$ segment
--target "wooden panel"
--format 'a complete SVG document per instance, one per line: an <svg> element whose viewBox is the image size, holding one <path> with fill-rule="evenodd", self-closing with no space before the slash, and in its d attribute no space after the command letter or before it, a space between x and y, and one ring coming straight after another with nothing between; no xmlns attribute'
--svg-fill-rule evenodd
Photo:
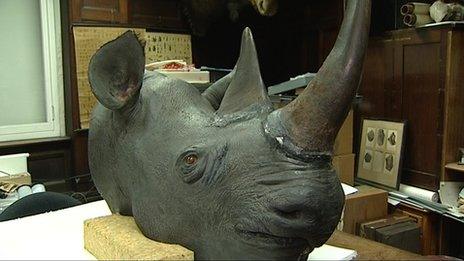
<svg viewBox="0 0 464 261"><path fill-rule="evenodd" d="M180 6L180 1L174 0L160 0L156 1L138 0L130 0L129 3L129 22L134 25L144 25L148 27L167 28L180 30L181 29L187 30L188 28L184 22L182 15L182 10Z"/></svg>
<svg viewBox="0 0 464 261"><path fill-rule="evenodd" d="M393 72L393 50L388 42L380 42L372 43L367 52L364 67L362 82L358 91L362 98L362 102L359 108L360 113L365 117L384 117L387 115L386 104L389 98L387 95L386 91L389 90L392 82Z"/></svg>
<svg viewBox="0 0 464 261"><path fill-rule="evenodd" d="M81 131L76 131L74 134L73 141L73 145L72 143L74 153L73 157L74 163L74 169L75 175L82 175L87 174L90 172L88 162L88 130L79 130Z"/></svg>
<svg viewBox="0 0 464 261"><path fill-rule="evenodd" d="M419 187L424 189L433 190L437 190L438 175L420 171L418 171L413 169L403 168L402 172L401 183L407 184L413 186Z"/></svg>
<svg viewBox="0 0 464 261"><path fill-rule="evenodd" d="M443 117L440 113L440 69L441 47L440 43L422 43L424 44L404 45L402 50L403 56L402 99L402 118L407 121L406 134L406 148L403 166L406 169L415 170L415 172L405 172L409 174L414 173L418 175L430 175L438 177L440 172L440 155L441 147L439 143L439 123Z"/></svg>
<svg viewBox="0 0 464 261"><path fill-rule="evenodd" d="M445 217L443 217L440 224L441 228L441 233L439 243L439 254L444 255L456 257L464 260L464 233L461 232L464 231L464 224L458 221Z"/></svg>
<svg viewBox="0 0 464 261"><path fill-rule="evenodd" d="M73 71L71 65L73 64L74 54L74 46L70 46L70 38L69 29L71 28L70 24L71 22L70 1L60 1L61 28L62 47L63 67L63 75L64 95L65 125L66 135L69 136L71 135L73 127L73 93L72 82L71 76Z"/></svg>
<svg viewBox="0 0 464 261"><path fill-rule="evenodd" d="M94 185L91 178L90 174L88 158L88 130L80 130L74 132L73 137L72 147L73 151L73 157L74 175L79 176L79 179L73 184L73 190L82 192L91 190Z"/></svg>
<svg viewBox="0 0 464 261"><path fill-rule="evenodd" d="M95 21L99 22L122 23L127 23L128 19L128 5L127 0L72 0L72 22Z"/></svg>
<svg viewBox="0 0 464 261"><path fill-rule="evenodd" d="M31 175L33 184L35 182L44 183L47 189L48 190L65 192L70 190L70 183L69 179L71 172L71 161L70 154L69 150L60 150L56 151L48 151L37 153L32 153L28 161L28 170Z"/></svg>
<svg viewBox="0 0 464 261"><path fill-rule="evenodd" d="M464 61L462 58L464 54L464 33L460 31L451 31L447 33L447 47L446 54L447 58L446 69L446 75L450 76L446 80L445 94L444 119L444 130L443 145L442 164L443 166L448 163L457 161L459 158L458 148L464 147L464 76L463 72L464 68ZM442 178L444 180L454 180L454 176L448 176L443 168L442 173L444 174Z"/></svg>
<svg viewBox="0 0 464 261"><path fill-rule="evenodd" d="M393 49L391 41L382 39L375 39L370 41L364 64L364 69L361 83L357 93L362 97L359 104L356 104L356 111L354 119L354 143L356 154L359 154L359 148L362 126L362 118L385 118L389 113L389 106L390 102L389 91L391 87L393 79Z"/></svg>

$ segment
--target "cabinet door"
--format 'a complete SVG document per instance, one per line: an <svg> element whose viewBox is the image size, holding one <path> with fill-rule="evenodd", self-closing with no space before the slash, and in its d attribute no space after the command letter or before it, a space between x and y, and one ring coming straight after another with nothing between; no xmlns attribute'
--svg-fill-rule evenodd
<svg viewBox="0 0 464 261"><path fill-rule="evenodd" d="M382 37L371 39L365 61L363 79L358 92L362 97L362 101L357 107L355 117L355 141L356 147L358 151L362 125L362 118L380 118L388 120L403 120L407 122L406 128L405 153L403 158L401 182L433 190L437 189L440 173L443 133L443 97L445 61L441 31L425 30L420 31L412 30L401 30Z"/></svg>
<svg viewBox="0 0 464 261"><path fill-rule="evenodd" d="M151 0L130 0L129 3L129 21L133 24L151 27L184 30L188 29L183 19L182 13L182 9L180 5L180 1L176 0L159 0L155 1Z"/></svg>
<svg viewBox="0 0 464 261"><path fill-rule="evenodd" d="M121 23L128 23L128 0L72 0L72 22L80 22L93 21L98 22Z"/></svg>
<svg viewBox="0 0 464 261"><path fill-rule="evenodd" d="M362 80L358 92L361 97L359 104L356 104L355 108L354 127L354 137L355 151L359 152L359 144L361 136L363 118L386 118L390 116L390 98L389 94L393 80L393 47L392 42L388 39L378 38L380 39L372 39L369 44L365 59Z"/></svg>
<svg viewBox="0 0 464 261"><path fill-rule="evenodd" d="M395 76L395 89L402 90L391 97L395 100L394 104L401 104L401 118L407 121L405 151L403 163L402 181L413 185L435 190L438 186L440 171L442 145L442 127L443 117L442 113L443 89L442 73L443 68L441 36L441 31L425 31L419 34L415 32L401 41L396 49Z"/></svg>

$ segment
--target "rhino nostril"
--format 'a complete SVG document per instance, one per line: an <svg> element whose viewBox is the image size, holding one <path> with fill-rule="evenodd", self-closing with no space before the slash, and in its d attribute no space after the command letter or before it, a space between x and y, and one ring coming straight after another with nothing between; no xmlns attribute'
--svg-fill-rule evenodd
<svg viewBox="0 0 464 261"><path fill-rule="evenodd" d="M277 214L282 217L286 219L300 219L302 215L302 212L298 210L292 211L287 211L283 210L275 209L276 214Z"/></svg>

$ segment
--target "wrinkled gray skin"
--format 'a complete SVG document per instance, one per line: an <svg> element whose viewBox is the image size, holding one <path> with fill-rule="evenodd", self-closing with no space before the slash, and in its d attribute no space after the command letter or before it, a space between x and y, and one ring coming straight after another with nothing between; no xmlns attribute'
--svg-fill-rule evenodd
<svg viewBox="0 0 464 261"><path fill-rule="evenodd" d="M241 53L235 70L201 94L188 83L151 72L144 72L144 57L143 48L132 31L103 46L93 57L89 67L89 80L99 103L93 113L89 136L89 156L91 172L97 187L114 213L133 215L142 232L148 237L158 241L180 244L194 251L196 259L297 259L323 243L329 238L338 223L344 202L344 197L338 178L331 165L331 151L336 134L348 110L360 77L369 28L370 0L350 0L347 13L337 44L314 80L297 100L282 109L273 111L260 75L256 52L250 29L244 29Z"/></svg>

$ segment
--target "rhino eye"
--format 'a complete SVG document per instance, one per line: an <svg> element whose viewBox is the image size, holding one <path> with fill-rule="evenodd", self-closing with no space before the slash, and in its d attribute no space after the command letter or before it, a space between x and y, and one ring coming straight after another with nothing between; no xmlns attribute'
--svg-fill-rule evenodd
<svg viewBox="0 0 464 261"><path fill-rule="evenodd" d="M190 165L195 165L198 161L198 156L195 154L190 154L186 156L185 155L184 160L185 164Z"/></svg>
<svg viewBox="0 0 464 261"><path fill-rule="evenodd" d="M190 184L195 182L202 177L206 167L208 160L207 153L200 149L196 148L191 148L185 152L180 155L176 164L178 169L178 172L183 181Z"/></svg>

